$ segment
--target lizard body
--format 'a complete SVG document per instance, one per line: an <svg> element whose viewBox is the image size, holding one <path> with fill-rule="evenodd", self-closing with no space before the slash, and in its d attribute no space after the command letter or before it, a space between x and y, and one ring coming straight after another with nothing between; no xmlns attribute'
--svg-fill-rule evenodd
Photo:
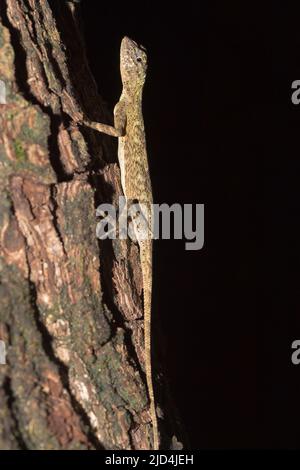
<svg viewBox="0 0 300 470"><path fill-rule="evenodd" d="M121 96L114 110L114 126L84 120L84 124L99 131L119 138L118 149L118 156L121 172L121 179L123 191L127 201L142 204L147 210L147 219L148 227L152 227L152 192L146 147L146 143L142 109L142 92L146 76L147 64L147 56L144 48L125 36L121 42L120 61L120 69L123 87ZM145 365L147 385L150 402L150 411L153 429L153 446L155 450L159 450L159 437L155 402L152 377L151 352L151 309L152 287L152 248L151 229L148 230L148 237L139 240L138 231L136 226L136 236L139 246L143 282Z"/></svg>

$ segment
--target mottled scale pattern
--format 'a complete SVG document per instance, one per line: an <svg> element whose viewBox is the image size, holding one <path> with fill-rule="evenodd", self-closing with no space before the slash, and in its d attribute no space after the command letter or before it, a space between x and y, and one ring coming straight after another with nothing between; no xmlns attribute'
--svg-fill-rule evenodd
<svg viewBox="0 0 300 470"><path fill-rule="evenodd" d="M120 139L124 140L124 154L126 155L125 162L125 173L126 197L130 200L138 200L139 202L152 203L152 192L146 148L145 133L141 122L141 118L137 119L134 115L133 120L134 124L126 126L126 136ZM131 122L130 118L127 122Z"/></svg>
<svg viewBox="0 0 300 470"><path fill-rule="evenodd" d="M135 202L142 203L150 208L152 201L152 193L147 154L145 133L142 110L142 93L147 71L147 55L144 47L125 36L121 42L120 61L120 69L123 87L121 97L114 110L114 127L105 124L92 122L84 120L84 124L92 128L109 135L119 137L118 155L121 172L121 180L124 194L128 202ZM159 450L159 435L152 376L151 353L151 310L152 288L152 239L138 240L140 252L143 282L145 353L145 364L147 384L150 403L150 412L153 429L153 449ZM149 213L151 219L153 214Z"/></svg>
<svg viewBox="0 0 300 470"><path fill-rule="evenodd" d="M123 189L127 200L145 204L149 209L153 201L148 161L142 109L142 91L146 76L147 64L147 56L144 48L128 38L124 38L121 43L120 66L123 88L120 100L125 112L123 123L125 127L125 135L119 139L119 156L120 166L123 170ZM148 391L150 402L150 411L153 429L153 446L154 450L159 450L159 435L154 393L152 374L151 349L151 319L152 297L152 238L138 241L139 245L143 282L144 312L145 358L145 365ZM150 211L149 224L151 224L152 215ZM117 123L120 128L123 124Z"/></svg>
<svg viewBox="0 0 300 470"><path fill-rule="evenodd" d="M141 103L135 99L133 103L129 102L126 107L126 117L127 123L125 136L120 138L119 147L119 153L120 167L122 161L125 174L123 177L123 189L127 200L142 203L148 208L149 224L151 228L151 205L153 201L146 146L145 134L141 107ZM139 240L139 245L143 282L144 325L145 343L145 364L148 390L150 401L150 410L152 421L154 434L153 439L153 445L154 449L159 449L159 439L152 374L151 349L151 320L152 298L152 242L151 235L149 232L149 240Z"/></svg>

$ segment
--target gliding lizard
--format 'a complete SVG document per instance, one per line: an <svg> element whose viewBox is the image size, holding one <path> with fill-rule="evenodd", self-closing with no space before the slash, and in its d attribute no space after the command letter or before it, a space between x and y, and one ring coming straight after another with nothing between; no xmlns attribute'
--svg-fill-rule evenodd
<svg viewBox="0 0 300 470"><path fill-rule="evenodd" d="M142 111L142 92L146 76L147 64L147 56L144 48L125 36L121 42L120 59L120 69L123 87L121 96L114 109L114 127L105 124L84 120L83 124L106 134L119 138L118 145L118 156L121 172L121 179L123 191L127 201L136 202L147 209L148 237L138 238L139 228L133 220L133 224L139 247L143 281L144 315L145 366L148 391L150 402L150 411L153 429L153 446L155 450L159 450L159 437L152 376L151 353L151 308L152 286L152 201L152 192L146 148L145 132Z"/></svg>

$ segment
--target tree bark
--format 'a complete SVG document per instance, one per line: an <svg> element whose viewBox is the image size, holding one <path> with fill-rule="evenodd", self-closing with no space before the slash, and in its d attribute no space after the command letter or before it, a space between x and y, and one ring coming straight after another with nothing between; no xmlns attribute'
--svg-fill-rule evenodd
<svg viewBox="0 0 300 470"><path fill-rule="evenodd" d="M0 365L0 449L150 449L152 444L152 432L144 369L142 294L142 283L137 246L129 241L97 241L95 209L101 202L116 203L121 193L119 169L116 163L116 141L75 123L85 114L94 120L110 123L111 117L98 94L88 67L80 31L66 2L56 2L55 8L45 0L2 0L0 14L0 78L6 87L6 104L0 104L0 337L5 342L7 353L5 365ZM169 417L169 436L173 435L174 427Z"/></svg>

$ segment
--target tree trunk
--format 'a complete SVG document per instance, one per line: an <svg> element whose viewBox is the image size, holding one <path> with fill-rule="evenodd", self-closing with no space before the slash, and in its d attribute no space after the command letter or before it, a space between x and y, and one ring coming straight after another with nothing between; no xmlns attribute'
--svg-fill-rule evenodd
<svg viewBox="0 0 300 470"><path fill-rule="evenodd" d="M119 169L116 163L116 140L75 124L83 114L94 120L110 122L111 118L98 94L88 67L79 29L69 4L60 1L54 6L45 0L2 0L0 15L0 77L6 88L5 104L0 104L0 338L6 345L6 365L0 365L0 449L149 449L152 445L152 432L144 370L142 284L137 245L127 241L97 241L95 209L101 202L116 203L121 192ZM175 430L169 414L166 418L169 437L163 438L167 444Z"/></svg>

